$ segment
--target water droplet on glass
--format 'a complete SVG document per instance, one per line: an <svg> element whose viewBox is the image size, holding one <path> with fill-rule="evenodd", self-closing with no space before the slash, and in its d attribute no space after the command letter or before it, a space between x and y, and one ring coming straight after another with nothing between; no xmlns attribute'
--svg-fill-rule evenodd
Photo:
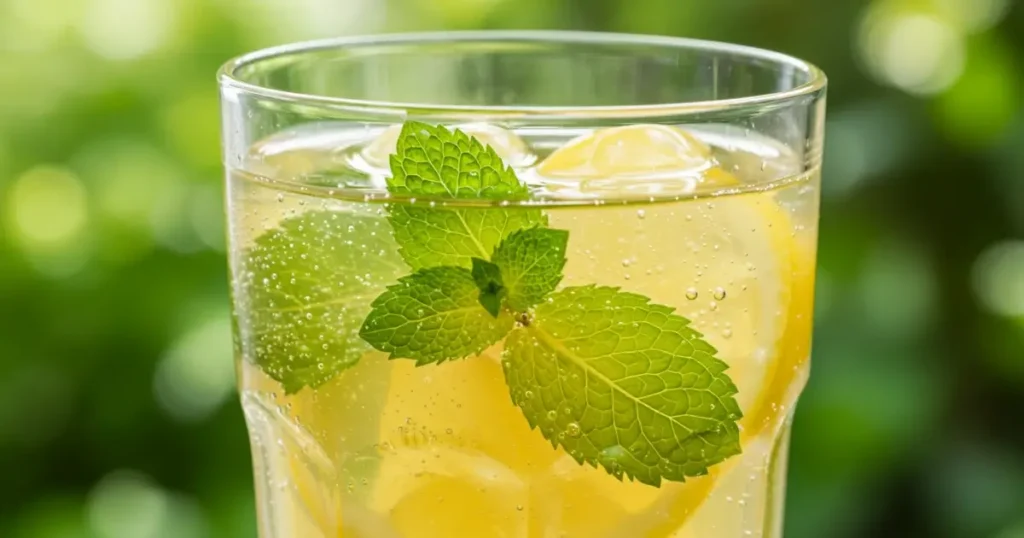
<svg viewBox="0 0 1024 538"><path fill-rule="evenodd" d="M688 300L693 300L697 299L698 295L698 292L695 288L691 287L686 290L685 295Z"/></svg>

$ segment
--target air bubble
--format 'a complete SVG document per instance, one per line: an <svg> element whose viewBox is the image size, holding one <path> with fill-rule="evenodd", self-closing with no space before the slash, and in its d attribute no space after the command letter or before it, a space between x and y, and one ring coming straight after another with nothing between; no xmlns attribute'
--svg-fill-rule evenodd
<svg viewBox="0 0 1024 538"><path fill-rule="evenodd" d="M721 287L716 287L713 292L713 297L718 301L724 300L726 297L726 290Z"/></svg>
<svg viewBox="0 0 1024 538"><path fill-rule="evenodd" d="M697 299L698 295L698 290L692 287L691 287L686 289L685 295L687 299L692 301L693 300Z"/></svg>
<svg viewBox="0 0 1024 538"><path fill-rule="evenodd" d="M555 421L557 418L557 412L553 411L548 411L546 414L547 419L550 421Z"/></svg>
<svg viewBox="0 0 1024 538"><path fill-rule="evenodd" d="M278 202L282 202L284 201L284 197L283 193L278 193L276 198Z"/></svg>
<svg viewBox="0 0 1024 538"><path fill-rule="evenodd" d="M573 438L578 438L582 432L580 427L578 423L574 422L570 422L566 427L565 433L569 436Z"/></svg>
<svg viewBox="0 0 1024 538"><path fill-rule="evenodd" d="M646 216L646 211L642 209L638 209L640 210L637 210L637 217L640 219L644 219Z"/></svg>
<svg viewBox="0 0 1024 538"><path fill-rule="evenodd" d="M623 267L628 267L630 266L632 262L630 259L626 258L627 259L623 259L621 263Z"/></svg>

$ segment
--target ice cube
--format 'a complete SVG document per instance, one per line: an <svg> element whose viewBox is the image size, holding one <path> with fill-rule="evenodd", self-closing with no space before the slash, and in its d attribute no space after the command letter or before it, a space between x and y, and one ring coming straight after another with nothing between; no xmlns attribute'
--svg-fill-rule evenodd
<svg viewBox="0 0 1024 538"><path fill-rule="evenodd" d="M620 127L599 129L576 138L554 152L537 167L536 172L542 177L557 181L565 188L570 186L584 193L609 192L656 194L692 192L701 182L706 172L716 165L710 147L694 135L677 127L661 125L631 125Z"/></svg>
<svg viewBox="0 0 1024 538"><path fill-rule="evenodd" d="M483 143L493 148L506 164L515 168L519 168L531 165L536 159L527 144L517 135L512 131L487 123L467 123L452 126L479 140ZM364 161L373 167L385 170L389 168L389 156L396 151L397 141L402 125L392 125L385 129L370 143L363 150L361 154Z"/></svg>

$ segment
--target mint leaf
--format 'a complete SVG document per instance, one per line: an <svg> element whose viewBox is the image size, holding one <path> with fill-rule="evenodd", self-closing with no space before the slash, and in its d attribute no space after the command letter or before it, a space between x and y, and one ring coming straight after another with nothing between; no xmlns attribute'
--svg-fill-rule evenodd
<svg viewBox="0 0 1024 538"><path fill-rule="evenodd" d="M469 270L461 267L434 267L420 270L411 275L403 277L372 302L372 308L359 333L362 338L376 349L389 353L391 358L413 359L420 365L467 357L482 351L499 340L511 330L513 323L509 314L493 317L479 302L479 291Z"/></svg>
<svg viewBox="0 0 1024 538"><path fill-rule="evenodd" d="M388 226L368 209L346 212L314 211L282 221L279 227L263 234L233 261L235 319L243 356L258 365L268 375L282 384L286 393L294 393L305 387L317 387L356 362L369 348L358 336L359 326L368 312L370 300L379 294L405 270Z"/></svg>
<svg viewBox="0 0 1024 538"><path fill-rule="evenodd" d="M388 191L395 194L476 199L482 198L493 199L524 198L529 190L519 181L511 167L505 166L493 148L482 144L476 139L457 129L449 130L441 125L433 126L420 122L410 121L404 124L398 138L396 153L390 157L391 176L387 181Z"/></svg>
<svg viewBox="0 0 1024 538"><path fill-rule="evenodd" d="M446 265L470 268L472 257L488 259L498 244L511 233L524 228L547 224L547 219L539 209L521 209L517 208L499 209L449 209L411 205L392 204L389 208L389 220L394 230L395 239L400 246L400 255L413 270Z"/></svg>
<svg viewBox="0 0 1024 538"><path fill-rule="evenodd" d="M538 305L532 318L506 338L504 357L506 377L515 404L520 407L532 428L537 428L555 446L561 446L579 462L599 465L618 478L625 476L656 487L663 479L681 481L686 477L706 474L708 467L741 452L737 420L742 416L734 395L737 389L724 372L728 365L712 356L716 351L671 308L650 303L648 298L609 287L584 286L564 289Z"/></svg>
<svg viewBox="0 0 1024 538"><path fill-rule="evenodd" d="M549 293L553 292L562 278L562 271L566 262L565 254L569 235L567 231L535 227L514 232L500 244L494 253L492 260L500 269L504 284L508 291L506 301L509 307L515 311L521 312L542 301Z"/></svg>
<svg viewBox="0 0 1024 538"><path fill-rule="evenodd" d="M501 200L522 199L529 195L527 187L519 181L512 168L504 165L495 151L457 129L451 130L418 122L406 122L399 135L396 153L390 157L391 177L387 179L388 192L410 196ZM487 259L502 240L516 230L546 223L546 219L539 209L455 209L396 204L390 207L389 216L402 256L413 270L429 267L448 265L470 268L472 257Z"/></svg>
<svg viewBox="0 0 1024 538"><path fill-rule="evenodd" d="M472 276L480 292L479 300L481 305L494 317L498 316L502 300L507 291L503 283L501 272L498 266L488 261L477 258L472 258Z"/></svg>

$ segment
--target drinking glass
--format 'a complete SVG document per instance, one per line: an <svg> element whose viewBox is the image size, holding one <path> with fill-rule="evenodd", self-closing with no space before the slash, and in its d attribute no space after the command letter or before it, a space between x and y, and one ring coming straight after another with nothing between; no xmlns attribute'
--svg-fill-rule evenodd
<svg viewBox="0 0 1024 538"><path fill-rule="evenodd" d="M781 536L790 418L808 376L826 82L820 69L780 53L731 44L663 37L571 32L469 32L347 38L270 48L232 60L220 71L236 366L254 465L259 535L263 538L640 537L736 538Z"/></svg>

